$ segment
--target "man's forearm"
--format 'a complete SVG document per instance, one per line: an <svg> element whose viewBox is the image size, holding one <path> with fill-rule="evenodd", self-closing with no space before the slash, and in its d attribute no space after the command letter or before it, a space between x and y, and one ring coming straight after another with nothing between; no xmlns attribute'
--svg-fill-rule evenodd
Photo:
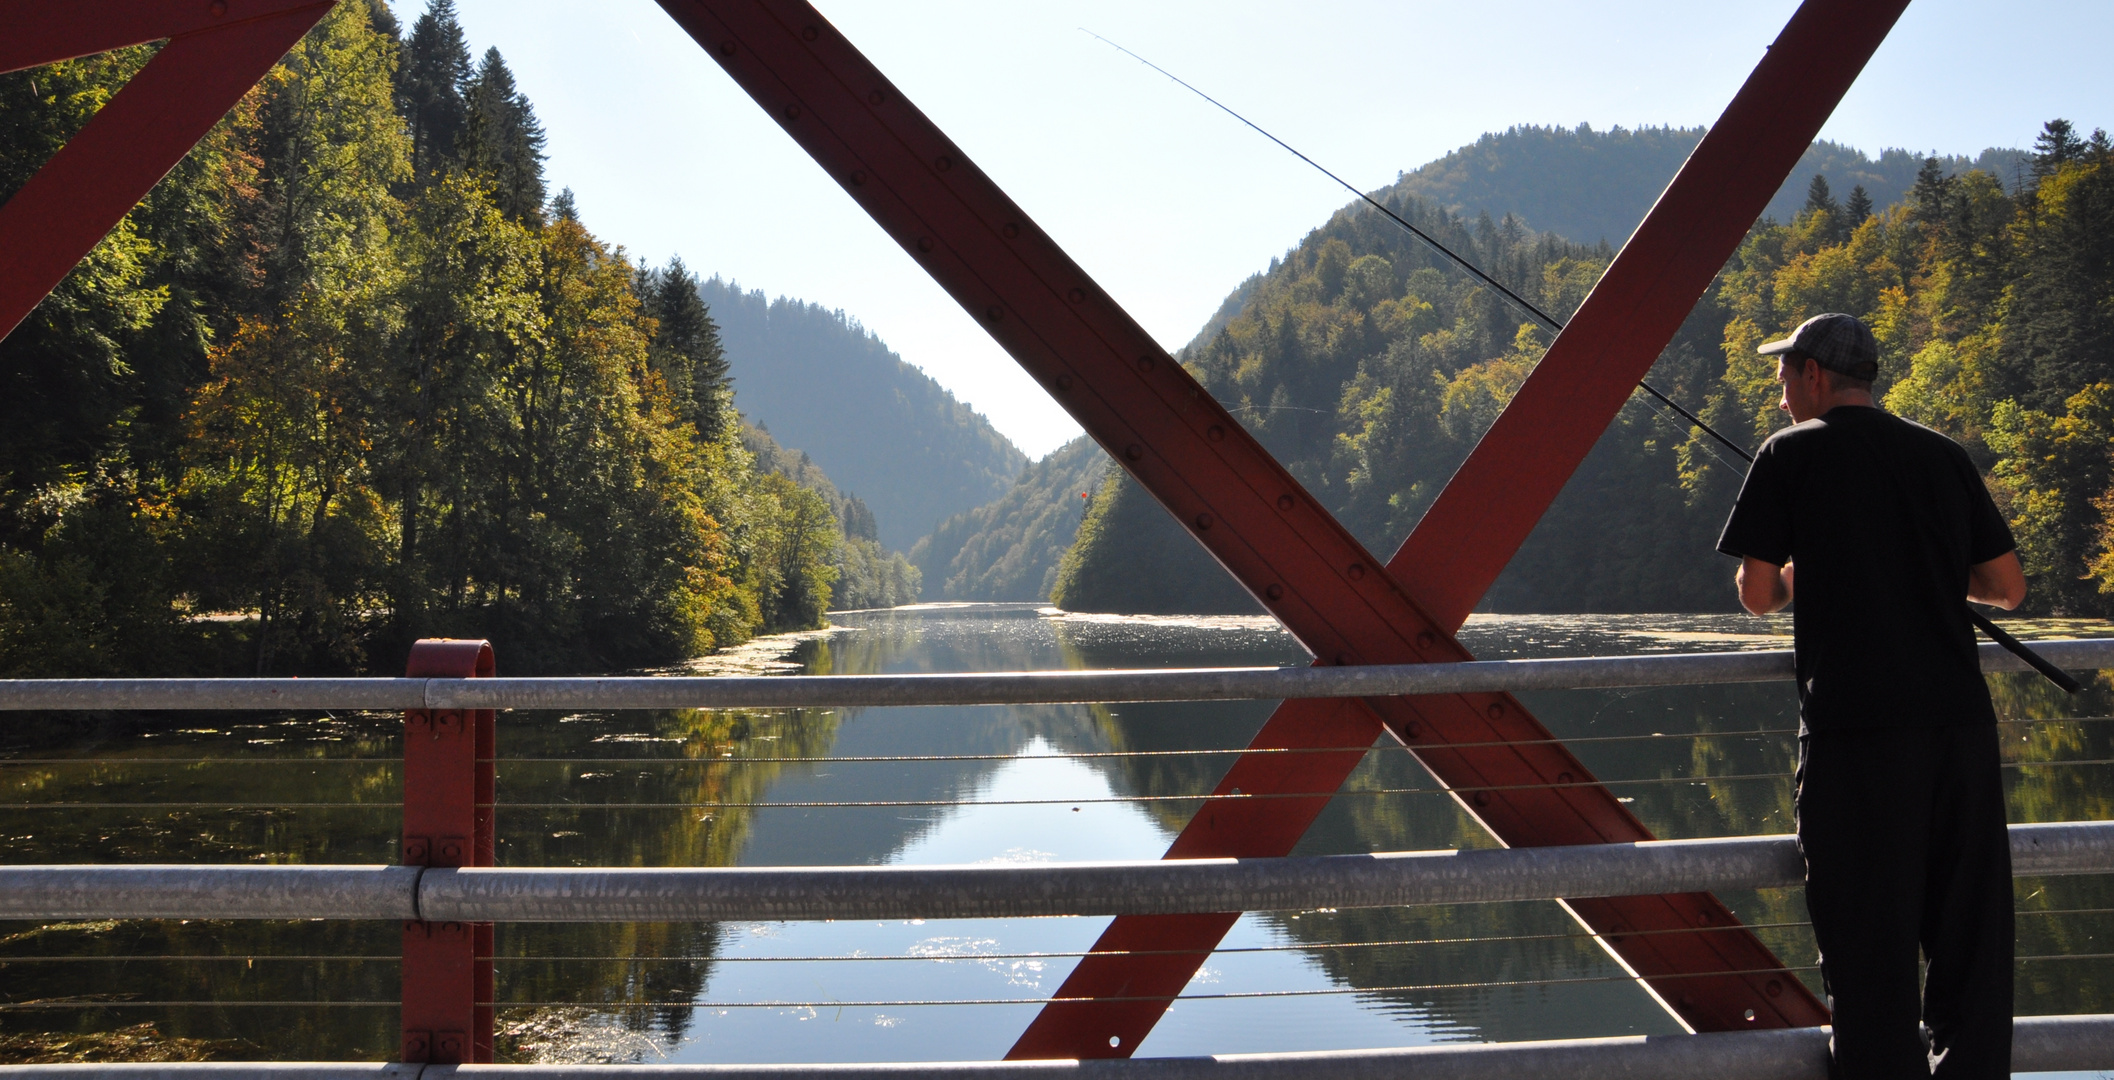
<svg viewBox="0 0 2114 1080"><path fill-rule="evenodd" d="M2014 609L2023 601L2027 587L2020 561L2015 550L1988 561L1970 566L1968 600L2008 610Z"/></svg>
<svg viewBox="0 0 2114 1080"><path fill-rule="evenodd" d="M1751 613L1761 615L1779 611L1790 603L1793 595L1793 580L1790 565L1780 566L1754 557L1746 557L1736 574L1736 583L1743 607Z"/></svg>

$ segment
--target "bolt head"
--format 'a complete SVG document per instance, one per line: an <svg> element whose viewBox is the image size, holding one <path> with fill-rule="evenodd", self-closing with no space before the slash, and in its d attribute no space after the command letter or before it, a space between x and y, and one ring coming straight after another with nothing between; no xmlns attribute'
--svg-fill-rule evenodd
<svg viewBox="0 0 2114 1080"><path fill-rule="evenodd" d="M1284 587L1280 584L1273 583L1266 588L1265 594L1268 599L1273 601L1281 599L1285 593Z"/></svg>

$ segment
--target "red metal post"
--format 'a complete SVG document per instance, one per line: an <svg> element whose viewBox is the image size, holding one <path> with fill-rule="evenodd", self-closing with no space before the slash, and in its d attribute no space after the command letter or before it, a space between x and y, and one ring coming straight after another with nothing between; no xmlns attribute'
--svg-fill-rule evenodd
<svg viewBox="0 0 2114 1080"><path fill-rule="evenodd" d="M808 152L1242 582L1324 663L1407 663L1468 658L1451 635L1459 620L1434 621L1276 462L990 181L810 6L797 0L661 0L662 5ZM1385 725L1462 797L1462 806L1509 844L1635 841L1651 834L1507 695L1473 694L1341 704L1290 703L1266 729L1259 745L1359 745ZM1632 938L1643 929L1737 927L1724 907L1705 895L1574 904L1617 953L1698 1029L1818 1023L1826 1013L1751 935L1740 929ZM1176 854L1281 854L1342 781L1310 765L1297 776L1250 758L1234 766L1220 792L1311 794L1313 799L1218 807L1193 822ZM1015 1056L1119 1056L1129 1053L1165 1006L1149 1002L1070 1018L1060 1005L1015 1049ZM1878 38L1859 42L1855 27L1890 24L1899 7L1811 0L1793 23L1852 26L1850 50L1815 48L1812 36L1787 32L1778 49L1791 58L1742 92L1764 93L1801 58L1829 68L1817 85L1846 84ZM1190 963L1161 983L1136 964L1090 995L1172 996L1196 967ZM1191 920L1205 952L1232 917ZM1170 948L1168 937L1140 933L1124 939ZM1317 741L1311 729L1333 723L1347 729ZM1567 477L1576 460L1537 466ZM1496 742L1515 745L1451 749L1446 744ZM1838 80L1835 73L1861 45L1863 52ZM1096 982L1091 961L1074 976Z"/></svg>
<svg viewBox="0 0 2114 1080"><path fill-rule="evenodd" d="M408 710L405 715L403 864L428 867L493 866L493 827L495 723L493 710ZM403 927L401 1060L408 1063L467 1064L493 1061L493 931L490 923L408 921ZM490 644L480 640L426 639L413 644L406 675L413 678L491 677L496 669Z"/></svg>
<svg viewBox="0 0 2114 1080"><path fill-rule="evenodd" d="M0 208L0 338L8 335L65 276L333 5L329 0L0 0L0 71L14 70L167 36L169 43L56 155Z"/></svg>

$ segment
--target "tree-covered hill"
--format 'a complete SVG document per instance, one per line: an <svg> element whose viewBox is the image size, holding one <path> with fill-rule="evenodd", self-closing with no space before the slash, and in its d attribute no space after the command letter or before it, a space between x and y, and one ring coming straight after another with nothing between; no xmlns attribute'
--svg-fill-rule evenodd
<svg viewBox="0 0 2114 1080"><path fill-rule="evenodd" d="M1026 467L1005 495L973 510L950 517L911 549L910 558L923 574L929 600L1038 601L1048 599L1060 557L1072 546L1091 493L1099 488L1110 461L1100 447L1083 435Z"/></svg>
<svg viewBox="0 0 2114 1080"><path fill-rule="evenodd" d="M799 487L820 496L831 512L842 536L833 553L836 573L828 600L835 610L890 607L919 601L921 592L921 573L902 553L888 550L879 542L875 515L858 496L840 491L808 453L780 446L767 430L744 422L741 433L742 446L753 456L757 470L786 478Z"/></svg>
<svg viewBox="0 0 2114 1080"><path fill-rule="evenodd" d="M701 294L718 322L744 413L786 443L807 452L844 490L857 494L873 510L883 544L904 551L945 519L1003 496L1027 459L983 418L842 311L783 297L774 300L715 277L703 283Z"/></svg>
<svg viewBox="0 0 2114 1080"><path fill-rule="evenodd" d="M1574 129L1525 125L1490 134L1400 177L1386 193L1418 196L1472 220L1485 212L1496 218L1512 213L1528 227L1591 243L1603 240L1619 248L1700 140L1706 129L1662 127L1597 131L1584 124ZM1861 185L1874 205L1888 206L1908 193L1926 155L1888 148L1876 160L1853 148L1821 140L1809 148L1764 215L1786 222L1802 207L1811 176L1821 174L1842 197ZM1981 168L2012 186L2024 156L2021 151L1992 148L1975 157L1943 156L1939 165L1949 173Z"/></svg>
<svg viewBox="0 0 2114 1080"><path fill-rule="evenodd" d="M1808 175L1804 201L1782 221L1759 222L1653 368L1650 381L1752 447L1786 420L1774 409L1773 368L1752 350L1823 310L1865 317L1883 345L1879 390L1887 407L1966 442L2012 522L2032 581L2031 608L2079 615L2114 612L2114 148L2100 131L2084 138L2060 120L2046 127L2025 167L2006 177L1925 159L1899 202L1879 209ZM1546 335L1373 212L1347 207L1237 293L1240 300L1180 356L1184 364L1379 556L1392 552L1547 348ZM1731 610L1730 568L1711 548L1744 470L1668 416L1634 399L1608 430L1485 600L1485 609L1520 611ZM1054 602L1084 610L1238 610L1253 604L1136 485L1116 475L1106 481L1055 581ZM1398 188L1386 197L1393 208L1559 317L1574 311L1609 263L1612 251L1529 230L1514 216L1471 221Z"/></svg>
<svg viewBox="0 0 2114 1080"><path fill-rule="evenodd" d="M545 191L542 128L496 49L474 59L450 0L432 0L405 34L380 0L339 3L0 346L0 676L255 674L392 670L415 636L491 637L509 673L576 671L668 663L763 632L817 626L837 584L908 569L845 528L820 487L782 475L744 445L714 318L682 263L648 269L591 233L568 197ZM0 75L0 192L16 191L153 53L143 46Z"/></svg>

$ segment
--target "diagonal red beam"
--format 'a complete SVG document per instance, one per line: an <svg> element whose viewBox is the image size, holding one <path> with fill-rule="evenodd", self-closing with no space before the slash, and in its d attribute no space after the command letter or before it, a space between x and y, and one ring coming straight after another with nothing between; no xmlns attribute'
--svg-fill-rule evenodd
<svg viewBox="0 0 2114 1080"><path fill-rule="evenodd" d="M155 0L0 0L0 26L6 27L6 37L0 39L0 73L72 59L114 49L230 26L260 18L319 5L316 0Z"/></svg>
<svg viewBox="0 0 2114 1080"><path fill-rule="evenodd" d="M1794 17L1512 401L1387 566L1390 573L1448 629L1457 629L1519 548L1746 234L1905 7L1906 0L1866 3L1808 1ZM1625 933L1731 926L1731 915L1714 898L1699 896L1572 901L1571 911L1692 1028L1712 1031L1778 1022L1796 1025L1825 1023L1825 1010L1794 979L1762 970L1779 966L1748 934L1716 933L1624 939ZM1102 1052L1103 1032L1123 1032L1132 1046L1166 1008L1160 998L1179 993L1238 916L1117 918L1016 1046L1013 1057L1059 1057ZM1284 855L1325 804L1301 802L1297 813L1262 822L1191 821L1167 857ZM1251 745L1271 749L1354 745L1359 727L1354 703L1287 701ZM1288 790L1318 791L1340 784L1362 755L1313 756ZM1217 792L1274 790L1272 760L1243 757ZM1715 969L1758 973L1738 980L1693 977ZM1778 1006L1756 1011L1741 982Z"/></svg>
<svg viewBox="0 0 2114 1080"><path fill-rule="evenodd" d="M336 0L199 0L177 3L166 0L92 0L62 3L7 0L0 4L0 24L9 31L0 45L0 70L12 70L163 37L171 39L50 161L0 208L0 339L10 333L62 279L334 4Z"/></svg>
<svg viewBox="0 0 2114 1080"><path fill-rule="evenodd" d="M792 0L661 0L662 4L813 157L1110 451L1324 663L1412 662L1467 658L1447 627L1430 619L1330 516L931 124L809 6ZM1355 745L1377 736L1378 720L1408 743L1478 819L1507 842L1572 843L1643 839L1650 834L1509 696L1480 694L1367 702L1339 714L1363 738L1330 738L1323 745ZM1610 944L1636 971L1671 993L1688 1022L1703 1028L1819 1022L1824 1012L1751 935L1739 930L1630 938L1623 935L1672 923L1684 929L1728 925L1730 914L1707 896L1586 905L1589 925L1615 935ZM1243 851L1291 843L1341 780L1321 784L1313 771L1298 785L1250 758L1237 765L1226 781L1253 795L1275 790L1314 794L1307 813L1286 801L1219 808L1191 826L1199 844ZM1122 1027L1064 1031L1066 1057L1127 1055L1161 1010L1116 1016ZM1293 740L1328 709L1295 702L1264 733ZM1124 993L1172 995L1187 976L1167 987L1131 981ZM1035 1051L1030 1035L1015 1054Z"/></svg>

